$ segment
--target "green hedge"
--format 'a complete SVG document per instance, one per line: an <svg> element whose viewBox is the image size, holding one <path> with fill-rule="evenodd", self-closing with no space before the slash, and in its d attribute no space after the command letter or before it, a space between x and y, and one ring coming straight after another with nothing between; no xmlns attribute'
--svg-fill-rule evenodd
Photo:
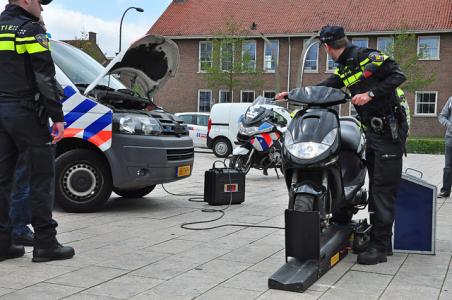
<svg viewBox="0 0 452 300"><path fill-rule="evenodd" d="M413 137L409 137L407 143L407 153L430 154L444 154L445 141L444 138L431 138Z"/></svg>

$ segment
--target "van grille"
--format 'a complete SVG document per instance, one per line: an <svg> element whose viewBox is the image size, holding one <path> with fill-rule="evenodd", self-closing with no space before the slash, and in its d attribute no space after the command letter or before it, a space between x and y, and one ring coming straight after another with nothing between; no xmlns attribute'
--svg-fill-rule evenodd
<svg viewBox="0 0 452 300"><path fill-rule="evenodd" d="M194 148L187 148L183 149L171 149L167 150L167 159L168 161L172 161L185 160L190 159L194 157Z"/></svg>
<svg viewBox="0 0 452 300"><path fill-rule="evenodd" d="M186 124L170 120L167 120L161 119L159 120L162 126L163 130L162 134L165 135L175 136L173 135L181 136L186 136L189 134L188 131L187 126Z"/></svg>

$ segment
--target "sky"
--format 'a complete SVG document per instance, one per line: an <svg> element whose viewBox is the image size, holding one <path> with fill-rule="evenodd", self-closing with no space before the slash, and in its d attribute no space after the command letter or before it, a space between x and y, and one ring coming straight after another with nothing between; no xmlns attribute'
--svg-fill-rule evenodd
<svg viewBox="0 0 452 300"><path fill-rule="evenodd" d="M130 6L140 7L144 9L144 13L140 13L134 10L129 10L124 19L122 31L122 48L123 50L132 42L146 33L165 10L172 0L54 0L51 4L44 6L44 10L43 14L47 29L53 39L60 40L74 39L76 37L81 37L83 32L96 32L99 46L106 53L108 57L114 56L118 51L119 45L119 26L122 14ZM7 4L8 0L0 0L0 7L2 8Z"/></svg>

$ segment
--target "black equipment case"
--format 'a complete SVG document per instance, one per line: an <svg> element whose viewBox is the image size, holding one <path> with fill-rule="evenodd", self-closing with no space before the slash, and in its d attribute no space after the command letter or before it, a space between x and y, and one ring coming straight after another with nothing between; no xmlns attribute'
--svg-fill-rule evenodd
<svg viewBox="0 0 452 300"><path fill-rule="evenodd" d="M205 172L204 191L204 201L211 205L218 205L239 204L245 201L245 174L242 172L235 169L226 167L222 168L217 168L214 161L213 168Z"/></svg>

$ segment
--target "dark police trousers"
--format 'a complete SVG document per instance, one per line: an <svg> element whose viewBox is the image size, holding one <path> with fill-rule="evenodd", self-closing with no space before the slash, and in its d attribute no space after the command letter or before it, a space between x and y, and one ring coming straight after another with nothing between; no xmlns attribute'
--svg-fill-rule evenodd
<svg viewBox="0 0 452 300"><path fill-rule="evenodd" d="M52 218L52 211L54 195L54 146L50 144L51 138L48 126L41 126L34 111L22 107L19 102L9 101L5 99L0 99L0 254L11 245L11 232L9 214L9 209L11 193L14 183L19 191L28 191L16 197L28 197L23 201L30 201L32 209L32 225L35 231L35 248L51 248L57 244L56 235L57 224Z"/></svg>
<svg viewBox="0 0 452 300"><path fill-rule="evenodd" d="M447 138L446 140L445 149L445 167L443 173L443 184L441 190L441 192L449 193L451 192L452 178L452 143L448 142Z"/></svg>
<svg viewBox="0 0 452 300"><path fill-rule="evenodd" d="M404 137L403 142L393 143L392 139L388 131L382 136L368 130L366 133L367 142L366 155L366 165L368 169L369 177L369 206L370 222L373 226L371 233L371 245L381 250L385 251L389 245L392 237L392 230L395 213L395 203L401 178L402 166L402 159L405 140Z"/></svg>

